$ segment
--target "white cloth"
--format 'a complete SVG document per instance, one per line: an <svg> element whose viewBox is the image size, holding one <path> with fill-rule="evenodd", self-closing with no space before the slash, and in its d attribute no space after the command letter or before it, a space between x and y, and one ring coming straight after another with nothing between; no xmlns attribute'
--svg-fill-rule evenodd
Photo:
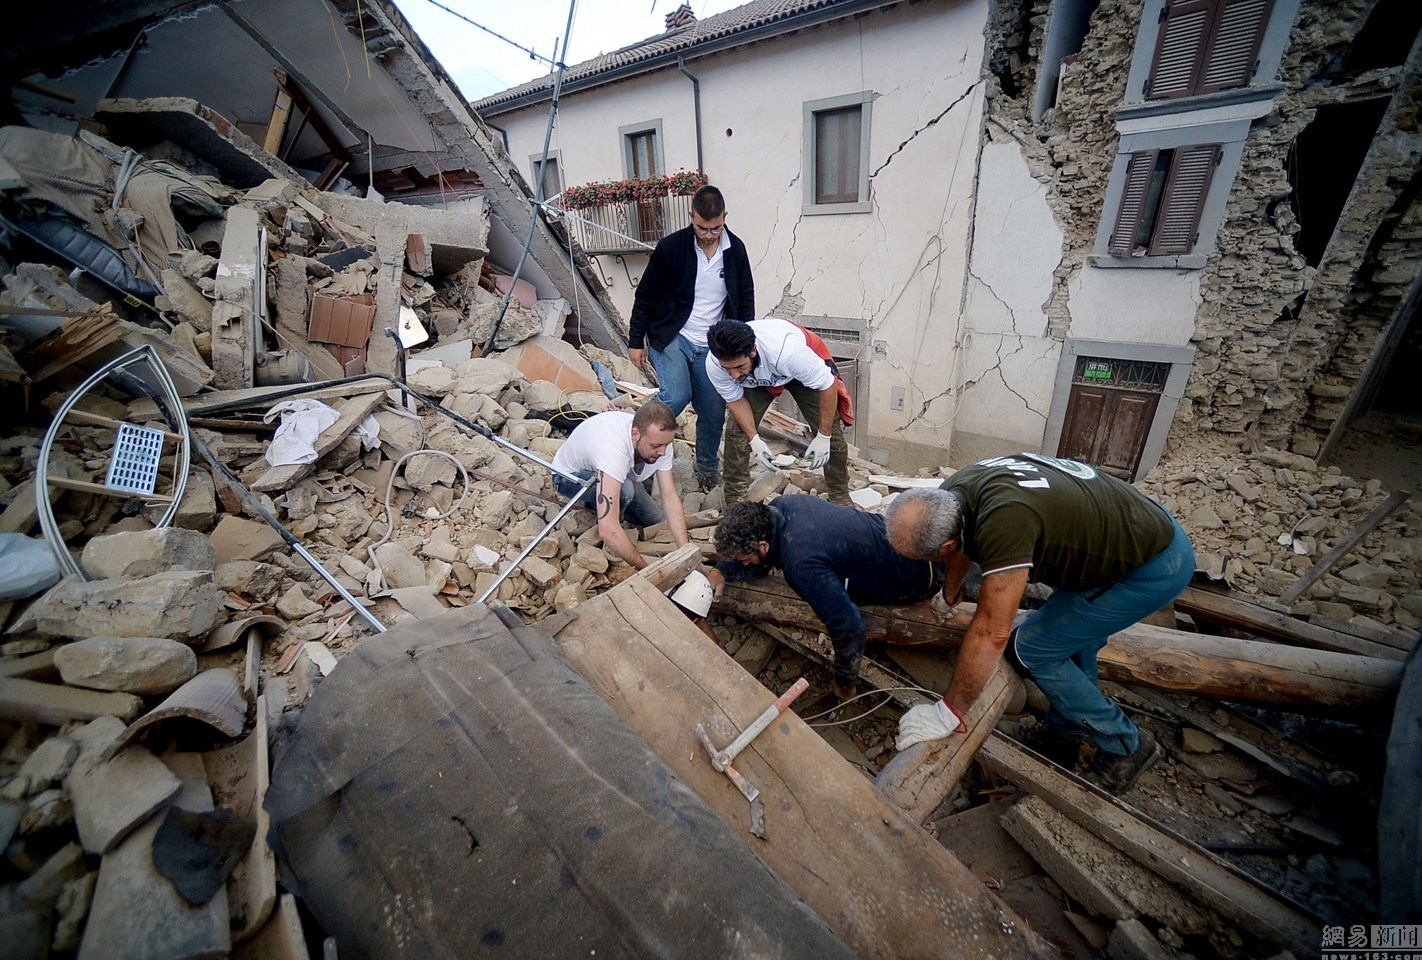
<svg viewBox="0 0 1422 960"><path fill-rule="evenodd" d="M368 451L376 448L380 442L379 433L380 429L378 420L372 415L366 417L357 427L354 432L359 436L363 450Z"/></svg>
<svg viewBox="0 0 1422 960"><path fill-rule="evenodd" d="M698 267L694 290L694 301L689 315L679 334L697 347L705 347L707 343L707 334L711 326L721 318L727 294L724 265L724 254L731 244L728 232L723 230L720 235L718 247L709 259L697 244L695 255Z"/></svg>
<svg viewBox="0 0 1422 960"><path fill-rule="evenodd" d="M635 464L635 453L631 435L633 414L622 411L608 411L594 416L578 425L555 453L553 464L558 469L571 474L606 472L622 483L630 474L640 481L659 471L670 471L673 465L673 453L671 445L656 461L638 468Z"/></svg>
<svg viewBox="0 0 1422 960"><path fill-rule="evenodd" d="M270 423L280 415L281 422L266 452L266 460L273 466L304 464L314 462L317 458L315 443L321 432L339 419L339 413L328 405L315 400L285 400L271 407L264 417L264 421Z"/></svg>
<svg viewBox="0 0 1422 960"><path fill-rule="evenodd" d="M895 749L902 751L920 742L943 739L965 728L961 720L942 699L932 704L922 704L912 707L901 716Z"/></svg>
<svg viewBox="0 0 1422 960"><path fill-rule="evenodd" d="M707 353L706 370L711 383L727 403L741 399L746 389L756 387L780 387L797 380L813 390L822 390L833 385L835 378L825 361L810 349L801 330L788 320L774 318L763 318L749 323L755 335L755 345L758 355L755 367L745 380L738 382L729 375L712 354Z"/></svg>

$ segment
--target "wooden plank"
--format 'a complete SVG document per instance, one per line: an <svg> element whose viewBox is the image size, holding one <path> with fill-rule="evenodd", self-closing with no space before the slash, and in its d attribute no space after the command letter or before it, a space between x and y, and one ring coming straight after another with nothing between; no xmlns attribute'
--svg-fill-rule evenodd
<svg viewBox="0 0 1422 960"><path fill-rule="evenodd" d="M1197 845L1171 835L1144 821L1139 813L1122 802L1094 792L1051 765L1032 758L1001 735L994 735L984 743L977 756L984 765L1028 792L1040 797L1115 849L1131 857L1266 942L1291 950L1298 958L1319 957L1321 921L1275 895L1257 881Z"/></svg>
<svg viewBox="0 0 1422 960"><path fill-rule="evenodd" d="M611 591L583 603L556 636L563 651L591 685L685 783L707 802L857 955L865 957L1048 957L1052 951L973 875L886 798L793 712L785 713L738 757L736 767L760 792L765 802L768 842L748 834L749 804L724 775L713 770L695 735L696 723L704 723L714 744L725 745L775 698L694 626L678 608L640 577L632 577Z"/></svg>
<svg viewBox="0 0 1422 960"><path fill-rule="evenodd" d="M0 658L0 678L9 677L33 680L58 679L58 672L54 661L55 647L42 652L24 656Z"/></svg>
<svg viewBox="0 0 1422 960"><path fill-rule="evenodd" d="M109 417L99 415L76 409L71 409L66 416L66 420L87 425L111 428L117 430L122 422ZM182 440L181 436L167 431L162 431L165 441L172 441L176 442Z"/></svg>
<svg viewBox="0 0 1422 960"><path fill-rule="evenodd" d="M1313 648L1400 660L1405 657L1405 653L1382 643L1341 632L1330 626L1303 621L1288 614L1240 597L1190 585L1175 602L1176 609L1186 613L1198 620L1243 630L1257 636Z"/></svg>
<svg viewBox="0 0 1422 960"><path fill-rule="evenodd" d="M1142 624L1113 635L1098 657L1103 678L1140 683L1168 691L1277 706L1352 709L1389 705L1400 682L1402 664L1396 661L1252 641L1202 635ZM861 608L869 639L895 644L956 649L977 607L964 602L942 613L930 601L906 606L868 606ZM810 607L777 575L728 585L715 609L758 622L771 622L824 630Z"/></svg>
<svg viewBox="0 0 1422 960"><path fill-rule="evenodd" d="M309 463L271 467L249 487L253 492L262 493L280 492L287 489L316 470L322 456L331 451L350 435L363 420L385 401L385 393L379 392L352 397L344 401L336 408L341 416L334 423L322 431L314 445L317 457Z"/></svg>
<svg viewBox="0 0 1422 960"><path fill-rule="evenodd" d="M0 717L27 722L58 726L70 720L91 720L111 715L130 722L142 710L143 702L139 697L125 693L93 691L56 684L43 683L12 677L0 677Z"/></svg>
<svg viewBox="0 0 1422 960"><path fill-rule="evenodd" d="M1286 607L1290 605L1380 524L1390 514L1410 498L1411 494L1407 491L1394 491L1389 497L1373 509L1356 527L1317 562L1279 598L1279 602Z"/></svg>
<svg viewBox="0 0 1422 960"><path fill-rule="evenodd" d="M285 134L292 110L293 102L289 93L285 90L286 76L283 70L276 69L277 83L272 110L262 148L274 156L279 155L281 144Z"/></svg>
<svg viewBox="0 0 1422 960"><path fill-rule="evenodd" d="M16 358L22 366L35 372L31 374L32 381L37 383L79 362L119 340L123 332L117 315L101 310L83 313L66 320L54 330L23 348Z"/></svg>
<svg viewBox="0 0 1422 960"><path fill-rule="evenodd" d="M875 784L885 795L919 823L926 823L966 772L978 748L989 735L1009 704L1022 689L1022 681L1010 665L1001 659L985 686L982 694L963 719L969 730L964 734L951 736L943 740L917 744L896 754L875 779Z"/></svg>
<svg viewBox="0 0 1422 960"><path fill-rule="evenodd" d="M1191 726L1208 733L1277 773L1316 791L1325 792L1329 789L1328 781L1318 774L1289 760L1242 736L1238 732L1168 698L1148 690L1133 686L1130 694L1149 706L1173 715Z"/></svg>
<svg viewBox="0 0 1422 960"><path fill-rule="evenodd" d="M73 480L51 475L48 479L49 486L80 492L92 493L123 498L138 499L153 504L171 504L173 499L171 495L156 494L145 494L133 491L117 490L101 484L88 481Z"/></svg>
<svg viewBox="0 0 1422 960"><path fill-rule="evenodd" d="M1310 626L1331 631L1336 634L1400 652L1404 655L1408 654L1416 644L1418 637L1417 632L1400 630L1380 625L1353 621L1341 621L1318 614L1311 614L1308 620Z"/></svg>

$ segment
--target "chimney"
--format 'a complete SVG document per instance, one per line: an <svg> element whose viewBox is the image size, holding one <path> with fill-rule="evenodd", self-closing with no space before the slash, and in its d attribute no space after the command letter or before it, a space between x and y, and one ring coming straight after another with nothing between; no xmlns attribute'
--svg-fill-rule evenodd
<svg viewBox="0 0 1422 960"><path fill-rule="evenodd" d="M682 3L677 9L665 17L666 31L670 32L695 23L697 19L689 3Z"/></svg>

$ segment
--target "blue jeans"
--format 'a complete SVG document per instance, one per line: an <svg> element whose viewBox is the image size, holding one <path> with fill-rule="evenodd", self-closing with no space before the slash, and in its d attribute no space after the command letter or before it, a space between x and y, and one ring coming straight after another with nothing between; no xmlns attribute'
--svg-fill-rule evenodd
<svg viewBox="0 0 1422 960"><path fill-rule="evenodd" d="M622 485L619 499L620 519L623 524L640 527L651 527L665 519L665 513L641 484L630 473ZM554 485L560 496L570 497L578 492L582 482L576 483L559 474L554 475ZM582 497L581 505L596 511L597 484L595 482ZM578 474L584 482L594 475L591 470Z"/></svg>
<svg viewBox="0 0 1422 960"><path fill-rule="evenodd" d="M716 475L720 469L720 450L725 412L725 403L710 381L705 369L708 347L695 345L678 334L664 351L649 347L649 354L659 382L659 392L654 398L666 404L674 415L679 415L689 402L693 405L697 418L695 459L698 476Z"/></svg>
<svg viewBox="0 0 1422 960"><path fill-rule="evenodd" d="M1195 569L1194 553L1186 532L1172 516L1175 533L1171 543L1147 563L1105 588L1082 593L1058 590L1014 631L1012 644L1015 656L1050 701L1048 723L1071 740L1090 739L1099 748L1117 756L1133 753L1139 745L1139 730L1118 705L1099 690L1097 654L1112 634L1130 626L1174 600L1188 583Z"/></svg>

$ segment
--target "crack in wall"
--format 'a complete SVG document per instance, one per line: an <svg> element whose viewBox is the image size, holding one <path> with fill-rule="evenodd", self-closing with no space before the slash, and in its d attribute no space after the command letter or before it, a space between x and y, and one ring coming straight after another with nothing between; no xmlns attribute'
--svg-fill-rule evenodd
<svg viewBox="0 0 1422 960"><path fill-rule="evenodd" d="M984 288L1005 310L1010 320L1012 335L1022 337L1018 330L1016 317L1014 308L996 292L992 285L980 276L969 269L968 276Z"/></svg>
<svg viewBox="0 0 1422 960"><path fill-rule="evenodd" d="M922 126L916 129L905 139L888 155L880 166L871 172L868 179L872 182L878 174L886 168L897 154L901 152L920 134L934 126L960 103L974 92L981 81L978 81L967 87L963 93L938 114Z"/></svg>
<svg viewBox="0 0 1422 960"><path fill-rule="evenodd" d="M1045 421L1047 414L1033 407L1029 400L1011 386L1002 368L1012 358L1026 349L1026 338L1019 334L1000 334L1001 341L997 351L997 359L995 364L983 371L976 377L964 383L962 390L963 395L990 373L996 373L999 382L1006 391L1019 399L1026 410L1036 416L1040 417ZM1017 346L1005 355L1002 352L1002 345L1009 337L1016 338Z"/></svg>

